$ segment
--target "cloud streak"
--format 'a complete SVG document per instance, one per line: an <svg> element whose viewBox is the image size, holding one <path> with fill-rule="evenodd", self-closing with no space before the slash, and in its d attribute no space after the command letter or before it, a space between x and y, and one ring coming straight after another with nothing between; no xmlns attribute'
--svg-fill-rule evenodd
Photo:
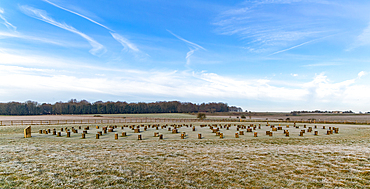
<svg viewBox="0 0 370 189"><path fill-rule="evenodd" d="M351 47L346 50L349 51L350 51L361 46L363 46L370 45L370 23L368 23L368 26L364 29L363 30L361 34L356 37L355 41L351 46Z"/></svg>
<svg viewBox="0 0 370 189"><path fill-rule="evenodd" d="M0 8L0 19L2 19L4 23L3 24L9 29L16 31L17 28L9 22L7 20L3 15L4 13L4 9Z"/></svg>
<svg viewBox="0 0 370 189"><path fill-rule="evenodd" d="M27 15L45 22L76 34L87 40L92 47L92 48L89 52L94 55L98 55L98 56L105 53L106 51L105 47L101 44L99 43L89 36L81 32L73 27L66 24L55 21L53 18L49 17L46 11L27 6L20 6L21 11Z"/></svg>
<svg viewBox="0 0 370 189"><path fill-rule="evenodd" d="M91 22L96 24L108 30L113 32L113 30L106 26L86 16L81 14L68 9L54 3L48 0L43 0L43 1L52 5L56 7L71 13L81 17L90 21Z"/></svg>
<svg viewBox="0 0 370 189"><path fill-rule="evenodd" d="M286 49L275 52L267 56L269 56L277 54L291 50L302 46L316 41L332 36L334 35L330 35L328 36L317 39L311 40L300 44Z"/></svg>
<svg viewBox="0 0 370 189"><path fill-rule="evenodd" d="M309 64L301 66L303 67L321 67L330 66L334 66L343 65L340 63L336 63L330 62L328 63L323 63Z"/></svg>
<svg viewBox="0 0 370 189"><path fill-rule="evenodd" d="M215 32L221 35L236 35L246 44L247 48L254 50L253 52L270 52L269 56L291 50L315 41L310 39L318 38L349 30L341 24L333 25L339 20L348 21L343 19L343 15L349 11L344 6L333 3L329 3L324 1L308 0L265 0L263 1L248 1L238 7L222 12L215 19L213 23L216 27ZM342 15L338 14L329 14L333 12L336 13L342 13ZM276 49L285 49L277 52ZM298 45L298 42L305 42ZM319 21L317 18L321 18Z"/></svg>
<svg viewBox="0 0 370 189"><path fill-rule="evenodd" d="M191 51L187 52L186 58L187 62L186 65L190 65L190 58L193 54L196 51L200 49L207 51L205 48L197 44L187 40L173 33L172 31L168 30L167 30L168 32L180 40L184 42L189 46L189 50Z"/></svg>
<svg viewBox="0 0 370 189"><path fill-rule="evenodd" d="M314 41L317 41L315 40L311 40L300 44L287 49L281 50L273 53L267 56L270 56L284 52L294 49L301 46L305 45Z"/></svg>
<svg viewBox="0 0 370 189"><path fill-rule="evenodd" d="M51 44L64 47L80 47L84 45L66 41L63 41L59 39L51 39L38 37L27 35L22 34L18 32L14 32L10 33L6 32L0 32L0 38L17 38L22 39L28 41L32 41L38 43L42 43Z"/></svg>
<svg viewBox="0 0 370 189"><path fill-rule="evenodd" d="M119 34L110 32L110 33L114 39L120 43L124 48L124 50L131 50L135 52L139 52L140 51L136 46L136 45L132 43L127 39L120 35Z"/></svg>
<svg viewBox="0 0 370 189"><path fill-rule="evenodd" d="M329 37L333 36L334 35L331 35L323 37L317 39L311 40L300 44L286 49L275 52L267 56L270 56L284 52L300 47L310 43L312 43L319 40Z"/></svg>
<svg viewBox="0 0 370 189"><path fill-rule="evenodd" d="M132 43L127 39L120 35L110 28L90 18L86 16L71 10L63 7L52 2L48 0L43 0L43 1L52 5L56 7L71 13L81 17L106 29L109 30L109 31L113 38L121 44L124 48L124 50L129 50L132 52L138 52L140 51L135 44Z"/></svg>
<svg viewBox="0 0 370 189"><path fill-rule="evenodd" d="M206 49L199 45L195 43L189 41L175 34L169 30L167 30L167 31L177 38L183 41L188 44L194 48L206 50Z"/></svg>

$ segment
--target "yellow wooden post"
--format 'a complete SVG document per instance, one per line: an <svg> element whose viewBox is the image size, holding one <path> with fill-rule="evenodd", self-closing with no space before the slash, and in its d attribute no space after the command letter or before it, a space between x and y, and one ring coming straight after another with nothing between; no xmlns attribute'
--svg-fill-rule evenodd
<svg viewBox="0 0 370 189"><path fill-rule="evenodd" d="M26 138L30 138L31 136L31 126L28 126L28 127L24 129L24 137Z"/></svg>

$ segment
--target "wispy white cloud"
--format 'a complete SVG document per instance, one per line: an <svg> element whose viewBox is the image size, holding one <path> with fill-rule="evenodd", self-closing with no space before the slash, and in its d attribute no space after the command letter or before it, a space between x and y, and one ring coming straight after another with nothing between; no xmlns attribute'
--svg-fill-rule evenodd
<svg viewBox="0 0 370 189"><path fill-rule="evenodd" d="M110 31L110 33L114 39L121 43L125 50L129 50L132 52L140 52L140 51L136 45L128 40L128 39L120 35L110 28L88 17L84 15L66 8L59 5L50 1L51 0L42 0L56 7L71 13L81 17L90 21L91 22L96 24ZM146 54L146 56L150 56L148 55Z"/></svg>
<svg viewBox="0 0 370 189"><path fill-rule="evenodd" d="M59 57L54 57L39 55L36 54L36 52L30 52L26 53L21 50L17 49L13 50L9 49L0 49L0 58L1 56L0 63L2 65L15 66L19 66L32 68L39 67L51 69L53 68L57 69L64 68L76 68L80 70L81 66L86 66L86 65L80 62L76 63L75 61L68 59L63 59ZM50 63L52 62L53 64Z"/></svg>
<svg viewBox="0 0 370 189"><path fill-rule="evenodd" d="M125 50L131 50L135 52L139 52L139 50L136 46L136 45L132 43L127 39L120 35L116 33L113 33L111 32L112 37L116 40L123 46Z"/></svg>
<svg viewBox="0 0 370 189"><path fill-rule="evenodd" d="M343 11L343 7L329 2L312 0L265 0L263 1L247 1L235 8L230 9L220 13L215 19L213 23L216 27L215 32L222 35L237 35L252 52L267 52L276 51L272 55L291 50L298 47L314 42L314 38L319 39L324 36L348 30L340 25L335 26L331 23L338 21L337 15L326 14L326 12L338 12ZM276 49L284 49L277 52ZM318 21L317 17L323 18Z"/></svg>
<svg viewBox="0 0 370 189"><path fill-rule="evenodd" d="M83 38L89 42L92 47L92 48L89 52L94 55L100 55L106 52L106 48L101 44L96 41L92 38L84 33L81 32L73 27L66 24L55 21L53 18L49 17L47 13L45 11L31 7L27 6L20 6L21 11L27 15L58 27L76 34L81 36Z"/></svg>
<svg viewBox="0 0 370 189"><path fill-rule="evenodd" d="M358 73L358 77L360 78L368 74L366 73L368 72L362 71Z"/></svg>
<svg viewBox="0 0 370 189"><path fill-rule="evenodd" d="M359 45L369 45L370 43L370 22L369 24L357 38L358 41L362 43Z"/></svg>
<svg viewBox="0 0 370 189"><path fill-rule="evenodd" d="M189 41L173 33L172 31L168 30L166 30L177 38L183 41L191 46L195 48L200 49L206 50L206 49L199 45L195 43Z"/></svg>
<svg viewBox="0 0 370 189"><path fill-rule="evenodd" d="M300 44L286 49L275 52L269 55L269 56L277 54L291 50L305 45L311 43L315 42L316 41L323 40L321 39L327 38L332 36L334 35L331 35L323 37L317 39L311 40Z"/></svg>
<svg viewBox="0 0 370 189"><path fill-rule="evenodd" d="M28 89L27 86L31 86L42 89L52 90L56 90L60 87L66 87L66 89L80 91L86 89L85 92L92 91L115 95L123 95L128 94L133 95L148 94L160 96L171 94L172 97L184 97L191 96L199 98L225 98L276 101L305 101L309 95L313 97L317 100L325 100L329 96L353 84L355 79L346 81L341 83L333 84L322 74L315 77L313 81L294 85L284 85L280 82L263 79L256 79L248 80L222 76L215 73L209 73L205 72L197 73L191 73L184 71L167 71L145 70L110 69L99 67L92 67L83 63L70 63L76 66L68 65L67 61L60 60L47 57L27 56L13 55L5 52L0 54L2 58L0 61L0 77L17 78L22 81L11 83L0 83L6 87L23 88ZM69 71L62 71L67 68L71 69L75 72L90 70L89 73L96 73L100 75L96 77L92 74L88 77L84 77L83 74L74 73L71 75L65 74ZM49 62L55 62L51 68ZM360 72L358 76L363 76L364 72ZM105 73L109 73L108 76L104 76ZM151 75L150 79L146 75Z"/></svg>
<svg viewBox="0 0 370 189"><path fill-rule="evenodd" d="M365 46L370 45L370 22L367 27L364 29L363 30L360 35L357 36L354 43L352 44L350 48L347 49L347 51L350 51L361 46Z"/></svg>
<svg viewBox="0 0 370 189"><path fill-rule="evenodd" d="M236 98L240 99L245 98L254 99L267 98L274 100L282 98L286 100L299 100L302 95L303 90L281 88L269 85L267 80L261 80L241 81L211 73L194 73L174 71L171 72L150 70L148 71L139 71L134 73L123 70L119 72L110 73L108 78L101 75L97 76L92 74L88 77L81 76L77 76L78 74L69 75L58 71L45 69L32 69L19 66L14 66L0 65L0 86L6 93L10 93L14 89L22 89L22 91L38 90L42 90L48 93L67 92L89 92L114 95L120 96L131 95L137 96L137 98L145 98L146 94L150 94L150 96L161 96L183 98L190 96L197 98ZM2 82L6 78L10 79L14 82ZM275 91L271 94L267 91ZM150 78L146 77L151 74Z"/></svg>
<svg viewBox="0 0 370 189"><path fill-rule="evenodd" d="M75 43L68 41L64 41L60 39L55 39L45 38L28 35L22 34L18 32L11 32L13 33L5 32L0 32L0 38L17 38L28 41L32 41L36 43L42 43L51 44L64 47L83 47L88 45L83 45L76 43Z"/></svg>
<svg viewBox="0 0 370 189"><path fill-rule="evenodd" d="M91 65L89 60L77 60L71 56L70 58L56 55L46 55L43 53L32 51L16 49L12 49L0 48L0 65L17 66L31 68L53 69L58 70L69 70L75 72L81 70L91 70L91 72L124 72L128 74L141 74L143 71L132 69L128 69L112 68L104 66Z"/></svg>
<svg viewBox="0 0 370 189"><path fill-rule="evenodd" d="M4 23L3 23L7 28L15 31L17 28L9 22L7 20L3 15L4 13L4 9L0 7L0 19L2 19Z"/></svg>
<svg viewBox="0 0 370 189"><path fill-rule="evenodd" d="M215 95L219 97L229 98L248 99L252 100L277 101L288 101L289 99L295 101L303 100L303 98L307 93L305 90L300 88L282 87L275 86L270 83L273 81L266 79L252 79L248 80L238 79L230 77L221 76L217 74L213 73L203 73L195 76L203 80L202 86L196 86L199 90L203 90L210 91L209 95L210 94Z"/></svg>
<svg viewBox="0 0 370 189"><path fill-rule="evenodd" d="M285 104L290 103L301 104L301 107L306 107L306 102L319 106L323 103L338 103L343 107L354 109L365 108L365 104L370 103L369 99L365 94L370 91L370 86L362 85L356 83L361 77L365 77L367 72L361 70L355 78L337 82L333 82L323 73L315 76L310 82L297 82L293 85L289 82L266 79L247 79L224 76L215 73L182 71L176 70L132 70L96 67L76 62L70 63L77 66L68 65L67 61L60 60L47 57L18 56L7 53L0 49L0 87L2 91L0 99L7 101L11 94L17 94L17 90L23 91L23 99L29 99L32 92L42 90L49 95L86 93L93 94L100 94L119 96L135 96L136 101L150 98L155 100L155 97L185 99L191 96L196 99L218 99L255 100ZM55 61L58 65L51 66L47 63ZM82 74L88 70L90 74ZM13 82L5 82L10 80Z"/></svg>
<svg viewBox="0 0 370 189"><path fill-rule="evenodd" d="M12 32L13 33L5 32L0 32L0 37L13 37L18 38L21 36L19 34Z"/></svg>
<svg viewBox="0 0 370 189"><path fill-rule="evenodd" d="M327 63L321 63L309 64L301 66L303 67L316 67L331 66L335 66L342 65L341 63L329 62Z"/></svg>
<svg viewBox="0 0 370 189"><path fill-rule="evenodd" d="M186 59L189 59L192 54L193 54L195 50L198 50L196 49L190 49L190 50L187 54Z"/></svg>
<svg viewBox="0 0 370 189"><path fill-rule="evenodd" d="M253 1L254 3L259 4L288 4L293 3L305 1L303 2L315 2L312 0L260 0L258 1Z"/></svg>
<svg viewBox="0 0 370 189"><path fill-rule="evenodd" d="M341 4L336 2L325 0L256 0L252 1L249 2L253 2L255 4L289 4L301 2L306 3L316 3L332 5L337 5Z"/></svg>
<svg viewBox="0 0 370 189"><path fill-rule="evenodd" d="M312 40L305 42L295 46L282 50L275 52L269 55L269 56L277 54L291 50L301 46L305 45L314 41L317 41L315 40Z"/></svg>
<svg viewBox="0 0 370 189"><path fill-rule="evenodd" d="M168 30L167 30L168 32L180 40L186 43L189 47L189 52L187 52L186 58L187 62L186 65L190 65L190 58L193 54L196 51L200 49L205 50L205 51L207 50L203 47L197 44L187 40L173 33L172 31Z"/></svg>
<svg viewBox="0 0 370 189"><path fill-rule="evenodd" d="M86 19L108 30L113 32L113 30L106 26L86 16L71 10L63 7L52 2L48 0L43 0L43 1L48 3L56 7L71 13Z"/></svg>

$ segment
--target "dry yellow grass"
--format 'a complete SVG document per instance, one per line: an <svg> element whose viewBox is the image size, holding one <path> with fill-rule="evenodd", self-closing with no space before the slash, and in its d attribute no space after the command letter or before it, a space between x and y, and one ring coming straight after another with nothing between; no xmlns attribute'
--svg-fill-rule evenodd
<svg viewBox="0 0 370 189"><path fill-rule="evenodd" d="M340 128L340 133L327 136L318 124L320 136L313 136L313 133L305 133L304 137L298 137L299 130L304 129L289 128L291 137L287 138L283 135L281 130L275 132L273 137L267 136L263 133L271 127L262 126L262 130L256 130L260 137L254 138L252 133L246 133L237 139L234 138L235 126L228 130L220 129L225 135L225 139L220 139L207 128L200 128L198 123L192 123L197 125L197 131L193 132L190 128L183 127L178 130L187 133L187 138L181 141L180 134L173 134L167 129L157 131L165 135L165 140L160 140L152 134L158 130L151 128L142 133L144 140L137 142L137 135L127 128L123 129L130 135L114 141L114 133L108 133L98 140L95 139L95 125L91 125L87 139L80 139L82 133L72 134L72 138L58 137L36 133L39 129L67 127L65 126L32 126L33 138L23 139L23 127L0 127L0 188L6 188L256 188L317 188L321 187L330 188L340 187L345 188L365 188L370 187L370 129L366 126L333 125ZM203 133L204 139L197 139L197 133ZM121 128L115 130L120 134Z"/></svg>

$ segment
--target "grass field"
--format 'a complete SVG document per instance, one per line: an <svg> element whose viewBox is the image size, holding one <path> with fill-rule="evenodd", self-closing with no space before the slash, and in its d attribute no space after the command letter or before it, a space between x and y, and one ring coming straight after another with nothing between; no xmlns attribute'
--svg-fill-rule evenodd
<svg viewBox="0 0 370 189"><path fill-rule="evenodd" d="M302 113L295 115L290 114L292 113L286 112L252 112L251 114L244 112L219 112L217 113L211 113L207 114L208 119L209 118L230 118L228 117L234 118L241 117L242 115L246 116L247 119L249 119L249 115L251 115L251 119L264 120L268 119L269 120L285 120L288 118L292 121L298 121L305 120L314 119L318 121L355 121L364 122L369 121L370 123L370 114L339 114L317 113Z"/></svg>
<svg viewBox="0 0 370 189"><path fill-rule="evenodd" d="M265 135L265 131L272 128L265 126L255 130L259 135L256 139L252 133L246 133L239 138L235 138L236 127L232 126L229 130L222 128L225 138L221 139L217 136L207 127L199 128L200 123L188 123L196 126L196 132L186 127L179 128L179 132L186 132L186 139L180 139L180 134L173 134L166 129L158 130L151 128L141 134L145 140L137 141L137 134L128 128L117 128L114 133L105 133L100 140L95 139L96 125L91 125L86 139L81 139L81 133L72 135L67 139L64 132L61 137L56 137L50 134L38 134L38 129L69 127L78 127L78 125L40 126L32 126L32 138L22 139L24 127L16 126L0 127L0 188L264 188L317 188L321 187L330 188L370 188L370 127L353 125L325 125L339 128L339 134L325 135L327 129L322 129L322 125L318 125L319 136L313 136L313 133L305 133L303 137L298 136L299 131L304 128L302 123L298 129L291 126L282 128L290 130L290 138L285 137L280 129L271 137ZM114 134L126 131L129 136L114 140ZM164 134L164 141L152 136L155 131ZM202 133L203 139L197 139L197 133Z"/></svg>
<svg viewBox="0 0 370 189"><path fill-rule="evenodd" d="M73 115L48 115L26 116L0 116L0 121L7 121L14 120L12 121L29 120L81 120L106 119L139 118L162 118L177 119L175 118L184 119L193 119L197 118L197 114L195 113L190 114L186 113L158 113L154 114L95 114ZM256 120L284 120L288 118L292 121L299 121L304 120L315 119L318 121L322 120L331 121L355 121L364 122L368 121L370 124L370 114L299 114L294 116L289 113L277 112L251 112L251 119ZM228 118L241 118L242 115L246 116L247 120L249 119L249 114L244 112L240 113L226 112L218 112L214 113L207 113L207 119L218 120Z"/></svg>
<svg viewBox="0 0 370 189"><path fill-rule="evenodd" d="M193 114L179 113L158 113L156 114L97 114L105 117L132 117L137 118L135 117L146 118L189 118L193 119L198 117L197 116L196 114L192 115Z"/></svg>

